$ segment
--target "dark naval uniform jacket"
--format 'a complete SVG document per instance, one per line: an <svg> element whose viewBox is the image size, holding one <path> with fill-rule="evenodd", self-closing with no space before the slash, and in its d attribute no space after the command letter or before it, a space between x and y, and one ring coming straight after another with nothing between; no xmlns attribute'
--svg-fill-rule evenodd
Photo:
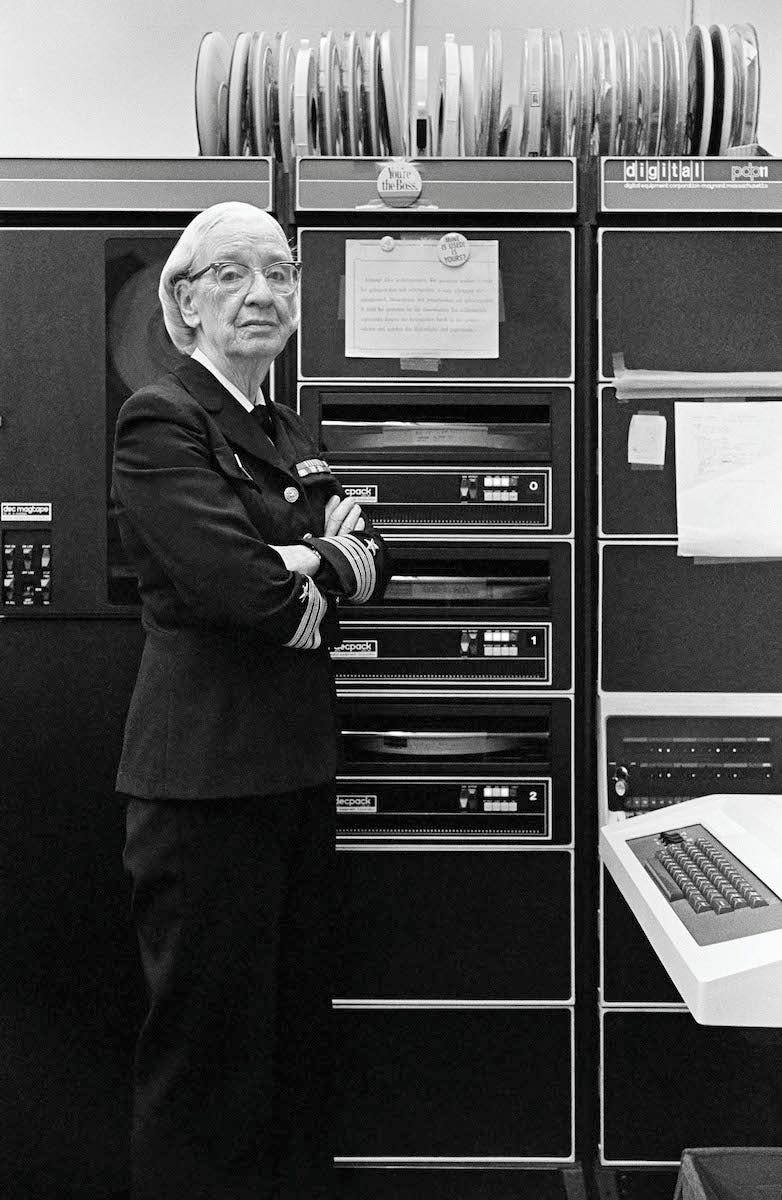
<svg viewBox="0 0 782 1200"><path fill-rule="evenodd" d="M134 393L121 408L116 431L112 498L125 551L138 576L146 641L127 720L116 786L120 792L147 798L210 798L272 793L313 786L333 778L336 766L337 724L329 645L338 642L337 596L355 604L379 598L386 580L385 548L366 517L363 532L324 538L324 507L331 496L345 494L298 416L290 408L269 404L274 441L267 437L257 413L246 412L205 366L189 358L159 382ZM323 564L315 579L288 570L271 546L292 544L304 539L320 552Z"/></svg>

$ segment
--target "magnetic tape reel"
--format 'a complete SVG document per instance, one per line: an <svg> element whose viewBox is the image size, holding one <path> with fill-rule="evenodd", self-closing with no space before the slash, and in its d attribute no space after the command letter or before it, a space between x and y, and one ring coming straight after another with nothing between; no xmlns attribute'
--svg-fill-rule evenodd
<svg viewBox="0 0 782 1200"><path fill-rule="evenodd" d="M524 129L524 111L521 104L516 103L508 106L503 115L500 125L498 145L498 152L501 157L518 157L521 152L521 146Z"/></svg>
<svg viewBox="0 0 782 1200"><path fill-rule="evenodd" d="M308 40L302 40L295 59L293 98L293 126L295 153L298 158L314 154L317 144L318 122L318 107L317 100L318 72L315 53Z"/></svg>
<svg viewBox="0 0 782 1200"><path fill-rule="evenodd" d="M282 162L282 154L280 128L280 117L278 79L279 34L276 33L272 48L271 84L269 94L270 137L273 155L277 162Z"/></svg>
<svg viewBox="0 0 782 1200"><path fill-rule="evenodd" d="M615 153L618 121L617 73L617 54L613 30L603 28L596 36L594 42L596 113L593 146L595 153L604 156Z"/></svg>
<svg viewBox="0 0 782 1200"><path fill-rule="evenodd" d="M724 154L730 145L734 101L733 94L734 75L733 68L733 54L728 27L723 24L711 25L710 32L714 62L714 107L708 152L713 155Z"/></svg>
<svg viewBox="0 0 782 1200"><path fill-rule="evenodd" d="M638 124L638 55L635 37L627 28L621 33L618 51L618 68L620 79L620 103L618 153L624 156L633 156L636 151Z"/></svg>
<svg viewBox="0 0 782 1200"><path fill-rule="evenodd" d="M277 84L276 88L277 106L277 137L279 145L277 156L287 174L291 171L295 154L294 131L294 95L296 54L290 33L284 31L276 38L277 60Z"/></svg>
<svg viewBox="0 0 782 1200"><path fill-rule="evenodd" d="M379 103L379 76L380 72L379 53L379 41L375 31L370 31L365 38L363 56L362 101L362 130L363 152L365 156L376 157L382 153L380 140Z"/></svg>
<svg viewBox="0 0 782 1200"><path fill-rule="evenodd" d="M460 152L464 155L470 157L475 156L476 150L475 72L473 45L463 45L459 48L461 93Z"/></svg>
<svg viewBox="0 0 782 1200"><path fill-rule="evenodd" d="M740 79L740 107L733 144L745 146L756 142L759 109L760 68L758 40L757 33L753 25L746 23L731 26L731 39Z"/></svg>
<svg viewBox="0 0 782 1200"><path fill-rule="evenodd" d="M657 156L659 152L664 112L665 96L665 58L663 34L661 28L655 26L650 32L650 56L652 69L651 73L650 106L648 126L648 136L649 154Z"/></svg>
<svg viewBox="0 0 782 1200"><path fill-rule="evenodd" d="M526 30L523 49L520 97L523 113L523 127L519 153L523 156L538 157L542 152L543 123L544 65L544 32L540 27Z"/></svg>
<svg viewBox="0 0 782 1200"><path fill-rule="evenodd" d="M360 42L356 32L350 32L345 35L342 47L340 69L340 106L343 148L348 156L354 157L362 155L362 102L363 58Z"/></svg>
<svg viewBox="0 0 782 1200"><path fill-rule="evenodd" d="M731 45L733 73L733 116L732 120L730 144L734 146L742 146L743 116L745 85L743 51L743 41L740 31L740 26L732 25L729 32Z"/></svg>
<svg viewBox="0 0 782 1200"><path fill-rule="evenodd" d="M664 97L664 54L662 34L660 28L643 28L638 38L639 88L638 130L636 148L636 153L653 157L658 156L662 124Z"/></svg>
<svg viewBox="0 0 782 1200"><path fill-rule="evenodd" d="M195 84L195 109L199 151L202 156L222 156L228 153L228 81L231 53L228 43L223 35L215 30L205 34L200 42L196 61Z"/></svg>
<svg viewBox="0 0 782 1200"><path fill-rule="evenodd" d="M320 38L318 62L318 144L321 153L325 155L340 155L343 151L343 136L340 105L340 56L334 32L330 31Z"/></svg>
<svg viewBox="0 0 782 1200"><path fill-rule="evenodd" d="M378 59L378 73L377 104L378 114L377 141L379 148L379 153L384 156L391 154L391 135L383 76L382 55Z"/></svg>
<svg viewBox="0 0 782 1200"><path fill-rule="evenodd" d="M394 156L405 155L407 147L407 138L404 128L401 96L391 32L387 30L380 35L379 44L379 83L378 92L382 140L386 147L386 152Z"/></svg>
<svg viewBox="0 0 782 1200"><path fill-rule="evenodd" d="M233 156L244 156L250 152L250 132L248 84L248 61L252 37L251 33L239 33L236 38L233 49L229 74L228 95L228 153Z"/></svg>
<svg viewBox="0 0 782 1200"><path fill-rule="evenodd" d="M649 147L649 128L651 101L652 75L652 52L648 29L642 29L639 36L633 35L636 44L638 65L637 114L636 154L645 155L654 153Z"/></svg>
<svg viewBox="0 0 782 1200"><path fill-rule="evenodd" d="M123 284L111 303L107 321L107 335L110 366L116 371L129 393L149 384L165 372L175 369L181 358L166 330L158 296L158 286L164 257L134 272Z"/></svg>
<svg viewBox="0 0 782 1200"><path fill-rule="evenodd" d="M544 73L543 132L543 153L552 156L559 156L565 154L564 137L565 96L564 41L561 31L545 31L544 40Z"/></svg>
<svg viewBox="0 0 782 1200"><path fill-rule="evenodd" d="M579 113L582 100L582 67L579 57L578 46L574 46L570 52L567 70L566 85L565 145L567 154L578 156L580 152L580 145L579 141L581 122Z"/></svg>
<svg viewBox="0 0 782 1200"><path fill-rule="evenodd" d="M714 61L710 34L707 26L698 24L690 27L687 34L688 66L688 116L686 153L703 157L708 153L713 107L714 75Z"/></svg>
<svg viewBox="0 0 782 1200"><path fill-rule="evenodd" d="M583 90L581 113L582 121L580 136L580 155L589 154L594 133L596 114L594 58L592 39L588 29L577 32L582 68Z"/></svg>
<svg viewBox="0 0 782 1200"><path fill-rule="evenodd" d="M430 157L433 152L433 136L432 121L429 106L429 53L427 45L417 45L415 49L415 125L413 141L413 147L416 154L421 157Z"/></svg>
<svg viewBox="0 0 782 1200"><path fill-rule="evenodd" d="M570 155L580 158L589 154L591 148L594 125L594 78L592 44L591 38L588 32L579 30L576 35L576 41L571 53L567 84L566 141Z"/></svg>
<svg viewBox="0 0 782 1200"><path fill-rule="evenodd" d="M484 54L481 75L478 123L477 154L488 156L497 156L499 152L499 135L502 74L502 39L499 29L490 29Z"/></svg>
<svg viewBox="0 0 782 1200"><path fill-rule="evenodd" d="M665 71L666 88L660 150L661 155L676 156L684 153L687 112L687 57L683 37L678 28L669 26L664 35Z"/></svg>
<svg viewBox="0 0 782 1200"><path fill-rule="evenodd" d="M460 111L461 93L461 65L458 47L452 34L447 34L441 57L438 90L436 151L438 156L447 157L458 157L461 137L461 115Z"/></svg>
<svg viewBox="0 0 782 1200"><path fill-rule="evenodd" d="M248 84L250 129L252 153L263 157L273 151L272 127L272 110L271 93L273 85L273 56L271 42L267 33L254 33L248 60Z"/></svg>

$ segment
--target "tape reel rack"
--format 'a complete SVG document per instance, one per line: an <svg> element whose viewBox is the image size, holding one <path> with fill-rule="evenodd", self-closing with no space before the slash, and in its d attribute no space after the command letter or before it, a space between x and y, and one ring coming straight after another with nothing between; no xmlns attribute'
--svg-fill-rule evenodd
<svg viewBox="0 0 782 1200"><path fill-rule="evenodd" d="M693 25L685 35L679 27L580 29L566 36L560 29L530 28L512 37L492 27L483 48L461 43L447 33L438 53L426 45L415 46L400 80L401 55L393 31L336 34L331 29L313 43L290 32L239 33L232 46L218 30L205 34L198 49L195 80L196 124L201 155L273 155L288 174L296 156L533 157L635 155L721 155L756 142L760 87L759 43L755 27L745 24Z"/></svg>

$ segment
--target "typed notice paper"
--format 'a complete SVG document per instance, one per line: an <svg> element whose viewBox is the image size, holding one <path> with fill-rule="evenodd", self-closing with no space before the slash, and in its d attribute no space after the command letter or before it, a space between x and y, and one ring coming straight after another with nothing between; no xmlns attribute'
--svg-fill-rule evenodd
<svg viewBox="0 0 782 1200"><path fill-rule="evenodd" d="M740 402L680 402L675 403L676 484L679 555L701 557L782 557L782 402L772 400Z"/></svg>
<svg viewBox="0 0 782 1200"><path fill-rule="evenodd" d="M499 286L498 243L494 241L470 241L468 260L451 267L439 259L437 239L396 239L346 241L345 288L345 357L446 359L451 358L499 358Z"/></svg>

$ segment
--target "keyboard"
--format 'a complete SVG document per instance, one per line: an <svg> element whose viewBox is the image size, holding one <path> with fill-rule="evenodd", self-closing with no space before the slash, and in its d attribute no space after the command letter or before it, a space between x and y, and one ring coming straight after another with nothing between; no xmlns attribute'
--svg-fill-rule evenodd
<svg viewBox="0 0 782 1200"><path fill-rule="evenodd" d="M722 795L689 800L666 809L606 825L600 832L601 857L696 1020L705 1024L782 1026L782 797L765 795Z"/></svg>

